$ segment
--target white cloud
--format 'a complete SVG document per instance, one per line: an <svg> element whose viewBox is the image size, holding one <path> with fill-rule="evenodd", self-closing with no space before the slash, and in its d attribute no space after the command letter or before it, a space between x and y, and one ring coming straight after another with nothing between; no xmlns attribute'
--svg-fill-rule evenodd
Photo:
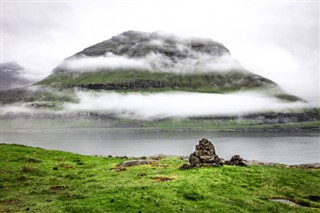
<svg viewBox="0 0 320 213"><path fill-rule="evenodd" d="M153 118L179 117L202 116L227 115L242 115L248 113L253 113L273 111L289 112L293 110L310 107L307 103L297 102L292 103L286 102L282 102L274 98L255 92L246 93L214 94L182 92L160 93L146 93L148 94L134 93L124 94L113 92L78 92L77 95L80 101L79 103L68 103L64 105L65 111L98 111L114 113L120 116L128 116L136 118L148 119Z"/></svg>
<svg viewBox="0 0 320 213"><path fill-rule="evenodd" d="M235 60L229 55L223 55L218 57L200 53L191 53L189 57L182 59L175 59L173 60L159 53L150 53L144 57L134 58L130 58L126 56L120 56L109 53L104 56L93 57L87 56L79 56L65 61L58 66L62 69L67 69L76 72L91 72L104 70L106 71L114 69L122 69L126 68L145 70L151 71L186 74L187 73L198 73L219 72L223 72L233 70L244 71L244 68Z"/></svg>
<svg viewBox="0 0 320 213"><path fill-rule="evenodd" d="M30 113L34 112L34 110L26 106L22 105L6 105L8 106L3 106L1 107L0 116L11 114L20 113Z"/></svg>
<svg viewBox="0 0 320 213"><path fill-rule="evenodd" d="M117 56L110 53L105 56L94 57L90 57L82 56L65 61L60 65L59 66L63 69L67 69L73 71L81 72L90 71L98 71L102 69L109 69L124 68L145 69L152 69L142 60L137 59L133 59L123 56Z"/></svg>

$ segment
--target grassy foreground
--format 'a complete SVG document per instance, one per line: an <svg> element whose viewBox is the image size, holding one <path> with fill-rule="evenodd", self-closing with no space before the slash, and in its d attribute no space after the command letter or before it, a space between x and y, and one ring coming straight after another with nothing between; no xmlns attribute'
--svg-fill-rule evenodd
<svg viewBox="0 0 320 213"><path fill-rule="evenodd" d="M320 201L313 198L320 198L320 170L285 168L280 165L276 167L259 166L239 167L226 166L210 168L202 168L182 171L178 169L185 162L177 157L173 157L161 159L158 163L169 165L165 168L155 164L130 167L126 170L117 172L113 168L125 159L107 157L87 156L57 151L51 151L19 145L12 145L0 144L0 212L23 212L27 211L34 212L320 212ZM272 198L284 198L298 203L304 206L295 206L271 201Z"/></svg>

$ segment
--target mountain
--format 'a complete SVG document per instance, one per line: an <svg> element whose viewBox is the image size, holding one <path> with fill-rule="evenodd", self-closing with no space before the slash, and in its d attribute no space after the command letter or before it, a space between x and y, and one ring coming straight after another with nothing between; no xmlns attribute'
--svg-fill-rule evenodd
<svg viewBox="0 0 320 213"><path fill-rule="evenodd" d="M241 64L231 57L230 51L222 44L213 40L189 37L180 37L170 34L155 32L151 33L134 31L128 31L89 47L67 58L58 66L54 69L53 74L36 84L63 88L80 88L98 90L141 91L188 91L218 93L223 93L235 91L253 89L267 91L273 96L292 101L300 100L297 97L284 93L273 81L250 72L240 65Z"/></svg>
<svg viewBox="0 0 320 213"><path fill-rule="evenodd" d="M19 87L23 86L31 82L20 75L26 70L24 68L17 63L15 62L6 62L8 63L4 63L0 64L0 76L1 74L0 83L0 90L13 89L11 88Z"/></svg>

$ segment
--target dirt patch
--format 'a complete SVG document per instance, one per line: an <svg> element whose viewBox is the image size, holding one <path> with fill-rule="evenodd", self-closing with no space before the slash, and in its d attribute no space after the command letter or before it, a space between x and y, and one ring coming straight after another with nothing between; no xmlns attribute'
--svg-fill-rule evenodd
<svg viewBox="0 0 320 213"><path fill-rule="evenodd" d="M174 178L164 177L154 177L153 180L157 182L161 182L170 181L176 180Z"/></svg>
<svg viewBox="0 0 320 213"><path fill-rule="evenodd" d="M320 200L320 196L314 195L309 195L311 196L307 196L306 198L312 201L319 202Z"/></svg>
<svg viewBox="0 0 320 213"><path fill-rule="evenodd" d="M70 187L64 186L53 186L49 188L49 190L54 191L59 191L64 190Z"/></svg>
<svg viewBox="0 0 320 213"><path fill-rule="evenodd" d="M27 181L28 179L28 178L24 176L20 176L16 179L19 181L24 182L22 181Z"/></svg>
<svg viewBox="0 0 320 213"><path fill-rule="evenodd" d="M148 175L145 173L141 173L136 176L138 177L143 177Z"/></svg>
<svg viewBox="0 0 320 213"><path fill-rule="evenodd" d="M62 164L64 165L60 165L60 167L67 169L76 169L74 166L70 165L66 165Z"/></svg>
<svg viewBox="0 0 320 213"><path fill-rule="evenodd" d="M22 203L22 201L18 199L17 199L9 198L11 199L0 200L0 204L7 205L17 205L21 203Z"/></svg>

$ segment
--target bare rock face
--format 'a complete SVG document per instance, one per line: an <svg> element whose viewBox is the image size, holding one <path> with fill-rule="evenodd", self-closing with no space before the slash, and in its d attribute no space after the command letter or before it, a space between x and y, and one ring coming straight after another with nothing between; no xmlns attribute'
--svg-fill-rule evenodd
<svg viewBox="0 0 320 213"><path fill-rule="evenodd" d="M218 156L215 151L215 148L213 144L208 140L204 138L200 140L198 145L196 145L195 150L191 155L190 154L189 160L191 167L195 167L212 166L216 166L223 165L222 161Z"/></svg>

